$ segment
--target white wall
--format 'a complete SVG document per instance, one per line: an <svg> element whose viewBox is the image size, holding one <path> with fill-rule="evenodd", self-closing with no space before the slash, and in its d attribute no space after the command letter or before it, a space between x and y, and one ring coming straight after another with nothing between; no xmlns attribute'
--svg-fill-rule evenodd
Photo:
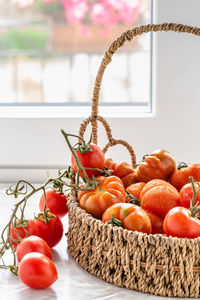
<svg viewBox="0 0 200 300"><path fill-rule="evenodd" d="M132 144L135 150L138 160L145 154L157 148L163 148L167 149L175 156L178 161L196 162L200 161L199 121L200 105L200 38L189 34L169 33L164 32L156 34L156 41L154 49L154 99L156 106L156 116L148 118L127 118L125 117L108 119L113 131L113 136L117 138L123 138ZM67 131L77 133L82 118L49 118L48 119L38 118L21 119L5 118L0 119L0 181L12 181L25 176L26 178L31 176L31 180L40 180L46 172L40 171L41 177L36 171L31 173L27 170L12 170L13 164L17 168L23 165L32 166L32 167L43 166L48 168L60 166L68 162L70 155L64 140L59 132L61 127ZM157 15L156 23L169 22L181 23L200 27L200 20L199 16L200 6L200 1L196 0L159 0L156 5ZM118 151L119 147L116 151L112 150L113 158L124 159L128 159L128 155L126 151ZM101 139L100 144L104 142L102 130L100 130ZM6 165L10 165L10 169L4 169Z"/></svg>

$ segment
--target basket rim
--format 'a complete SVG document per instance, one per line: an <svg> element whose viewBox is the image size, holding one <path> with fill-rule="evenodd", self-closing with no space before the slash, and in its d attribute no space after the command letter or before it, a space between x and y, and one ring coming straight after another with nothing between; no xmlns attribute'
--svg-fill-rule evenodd
<svg viewBox="0 0 200 300"><path fill-rule="evenodd" d="M90 214L80 207L76 196L77 191L75 187L71 187L71 191L70 195L68 199L68 205L69 209L73 208L76 209L76 214L77 214L82 218L84 218L88 225L92 222L93 223L94 222L99 225L99 227L103 226L114 232L121 232L125 233L126 236L129 235L129 237L138 237L141 239L146 238L151 241L155 240L162 240L165 244L166 245L178 244L181 246L182 243L189 245L193 244L193 245L197 243L199 247L199 252L200 250L200 237L194 238L195 239L183 238L173 237L171 236L169 237L165 235L161 234L149 234L136 231L133 231L125 229L121 227L115 226L114 227L110 224L105 223L101 220L94 217Z"/></svg>

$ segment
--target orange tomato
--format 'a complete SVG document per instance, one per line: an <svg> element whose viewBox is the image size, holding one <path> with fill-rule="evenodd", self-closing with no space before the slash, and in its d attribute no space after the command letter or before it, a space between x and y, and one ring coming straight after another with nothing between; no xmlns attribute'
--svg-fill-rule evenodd
<svg viewBox="0 0 200 300"><path fill-rule="evenodd" d="M114 162L113 162L112 158L107 158L106 161L106 167L111 170L113 170L112 175L119 177L122 181L124 185L125 188L136 181L136 174L134 170L131 165L124 161L118 163Z"/></svg>
<svg viewBox="0 0 200 300"><path fill-rule="evenodd" d="M103 213L107 208L116 203L123 202L125 202L126 198L126 195L124 187L122 182L121 179L116 176L112 176L106 177L101 176L96 179L100 181L96 189L82 190L81 189L78 193L78 200L80 204L80 207L86 210L86 212L90 213L92 215L97 218L101 218Z"/></svg>
<svg viewBox="0 0 200 300"><path fill-rule="evenodd" d="M151 212L159 216L163 217L167 214L169 210L176 206L180 205L179 194L177 190L172 186L169 184L162 184L154 186L155 185L151 186L151 181L149 184L150 188L148 190L145 185L145 188L144 186L145 192L142 190L140 199L141 201L141 206L142 208Z"/></svg>
<svg viewBox="0 0 200 300"><path fill-rule="evenodd" d="M147 182L153 179L160 179L167 180L176 168L176 163L169 152L165 150L159 149L146 156L143 161L142 161L138 167L136 172L137 174L137 180L143 182Z"/></svg>
<svg viewBox="0 0 200 300"><path fill-rule="evenodd" d="M152 234L162 234L164 233L163 224L163 218L153 213L146 211L147 214L151 222L152 228Z"/></svg>
<svg viewBox="0 0 200 300"><path fill-rule="evenodd" d="M133 204L127 203L119 203L113 205L107 209L104 213L102 217L102 221L105 223L113 220L114 219L121 221L121 224L124 229L141 232L149 234L152 232L152 229L150 220L148 216L144 210L138 206Z"/></svg>
<svg viewBox="0 0 200 300"><path fill-rule="evenodd" d="M146 184L147 183L142 182L138 182L138 183L131 184L130 187L129 185L127 189L126 187L126 191L131 194L139 200L140 200L140 196L141 192ZM127 199L129 199L128 197Z"/></svg>
<svg viewBox="0 0 200 300"><path fill-rule="evenodd" d="M169 180L172 185L178 190L180 190L186 183L190 183L190 181L189 177L192 176L194 180L200 181L200 164L194 164L187 167L184 167L179 170L180 169L176 169L171 176Z"/></svg>
<svg viewBox="0 0 200 300"><path fill-rule="evenodd" d="M170 187L170 188L175 190L176 191L177 191L176 188L175 188L168 182L164 180L159 179L155 179L153 180L152 180L147 183L146 184L143 188L140 193L140 200L141 200L144 194L149 190L153 188L161 185L165 185Z"/></svg>

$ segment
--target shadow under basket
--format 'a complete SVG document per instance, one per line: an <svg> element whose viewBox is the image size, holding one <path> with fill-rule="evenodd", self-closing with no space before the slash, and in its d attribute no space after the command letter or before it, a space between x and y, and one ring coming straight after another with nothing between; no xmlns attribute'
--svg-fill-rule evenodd
<svg viewBox="0 0 200 300"><path fill-rule="evenodd" d="M142 233L126 230L120 227L114 227L109 224L104 224L101 220L97 220L80 207L77 198L77 191L72 187L70 196L68 200L69 215L69 227L67 235L68 241L68 248L71 255L75 260L77 264L92 274L108 282L118 286L153 294L157 295L173 297L187 297L200 298L200 238L191 239L167 237L161 234L149 235ZM93 143L97 143L97 121L101 122L105 129L109 141L102 151L106 152L108 148L118 144L124 145L130 153L133 167L137 164L133 148L126 142L120 139L115 140L112 136L110 127L106 120L98 114L99 95L102 78L107 65L111 62L112 55L126 42L143 33L153 31L166 31L185 32L200 36L200 28L193 27L180 24L167 23L155 25L153 24L139 27L126 31L115 41L111 45L109 49L105 54L100 66L96 79L95 84L92 102L92 113L90 117L82 122L79 133L82 138L88 124L91 123L92 129Z"/></svg>

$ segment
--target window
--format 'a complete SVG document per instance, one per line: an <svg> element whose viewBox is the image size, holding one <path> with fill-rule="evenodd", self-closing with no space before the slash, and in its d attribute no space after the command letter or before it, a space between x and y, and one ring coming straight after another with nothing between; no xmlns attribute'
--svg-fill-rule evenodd
<svg viewBox="0 0 200 300"><path fill-rule="evenodd" d="M1 0L0 5L0 80L3 84L0 90L0 104L8 105L77 105L89 105L96 74L104 52L108 49L110 43L128 29L138 25L151 22L151 0L81 0L77 1L71 0ZM149 107L151 99L151 41L150 34L135 39L132 43L128 44L114 55L111 67L106 71L101 94L101 103L107 105L131 105Z"/></svg>

